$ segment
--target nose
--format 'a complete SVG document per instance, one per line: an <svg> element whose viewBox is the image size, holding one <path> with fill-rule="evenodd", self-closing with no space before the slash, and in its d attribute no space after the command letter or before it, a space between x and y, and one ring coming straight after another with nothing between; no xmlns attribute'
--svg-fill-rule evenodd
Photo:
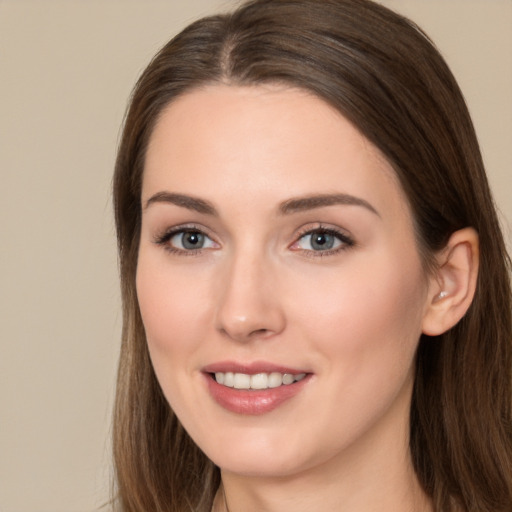
<svg viewBox="0 0 512 512"><path fill-rule="evenodd" d="M283 331L286 321L275 269L272 264L263 257L241 255L233 257L220 277L220 296L217 303L216 326L217 330L231 339L240 342L247 342L251 340L269 338Z"/></svg>

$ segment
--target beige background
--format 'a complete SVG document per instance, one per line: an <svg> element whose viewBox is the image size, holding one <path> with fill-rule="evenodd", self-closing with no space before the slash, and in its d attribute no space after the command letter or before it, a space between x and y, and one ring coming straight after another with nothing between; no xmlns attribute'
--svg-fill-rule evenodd
<svg viewBox="0 0 512 512"><path fill-rule="evenodd" d="M110 472L109 453L110 418L120 325L115 246L110 200L110 183L117 139L126 101L135 79L156 50L176 31L197 16L234 4L228 0L137 0L0 0L0 315L0 512L78 512L95 510L108 498ZM512 0L388 0L382 2L408 15L427 30L449 62L464 91L477 127L495 196L505 218L512 221Z"/></svg>

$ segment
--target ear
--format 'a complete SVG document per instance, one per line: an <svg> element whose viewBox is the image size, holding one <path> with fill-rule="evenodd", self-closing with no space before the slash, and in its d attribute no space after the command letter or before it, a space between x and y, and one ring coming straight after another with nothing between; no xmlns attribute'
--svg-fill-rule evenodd
<svg viewBox="0 0 512 512"><path fill-rule="evenodd" d="M422 333L433 336L439 335L449 330L464 316L472 302L476 287L479 263L479 242L478 235L473 228L465 228L453 233L446 246L437 256L438 267L435 273L430 279L429 291L422 326Z"/></svg>

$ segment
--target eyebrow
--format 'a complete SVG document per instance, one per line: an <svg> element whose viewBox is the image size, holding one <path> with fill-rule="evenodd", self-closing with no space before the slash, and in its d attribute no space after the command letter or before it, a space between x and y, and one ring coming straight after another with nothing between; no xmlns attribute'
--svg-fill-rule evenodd
<svg viewBox="0 0 512 512"><path fill-rule="evenodd" d="M182 194L167 192L163 191L155 194L148 199L143 207L146 209L151 205L157 203L167 203L199 212L199 213L214 216L218 216L218 213L212 204L205 200Z"/></svg>
<svg viewBox="0 0 512 512"><path fill-rule="evenodd" d="M379 212L368 202L361 198L347 194L322 194L289 199L281 204L279 209L281 214L289 214L313 209L335 205L351 205L360 206L366 209L380 217Z"/></svg>
<svg viewBox="0 0 512 512"><path fill-rule="evenodd" d="M336 205L353 205L363 207L380 217L378 211L368 202L361 198L347 194L336 193L338 194L321 194L289 199L281 203L279 207L279 212L284 215L305 211L318 208ZM218 216L218 212L212 204L206 200L183 194L162 191L155 194L148 199L144 206L144 210L156 203L165 203L172 204L207 215Z"/></svg>

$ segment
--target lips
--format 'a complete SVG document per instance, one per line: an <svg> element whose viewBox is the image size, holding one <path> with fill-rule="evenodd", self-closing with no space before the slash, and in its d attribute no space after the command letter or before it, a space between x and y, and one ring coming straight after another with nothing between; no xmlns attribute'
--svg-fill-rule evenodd
<svg viewBox="0 0 512 512"><path fill-rule="evenodd" d="M209 393L216 402L224 408L237 414L258 415L270 412L285 402L298 394L309 380L311 374L306 371L262 362L255 362L247 365L233 362L220 362L204 367L203 372L205 376Z"/></svg>

